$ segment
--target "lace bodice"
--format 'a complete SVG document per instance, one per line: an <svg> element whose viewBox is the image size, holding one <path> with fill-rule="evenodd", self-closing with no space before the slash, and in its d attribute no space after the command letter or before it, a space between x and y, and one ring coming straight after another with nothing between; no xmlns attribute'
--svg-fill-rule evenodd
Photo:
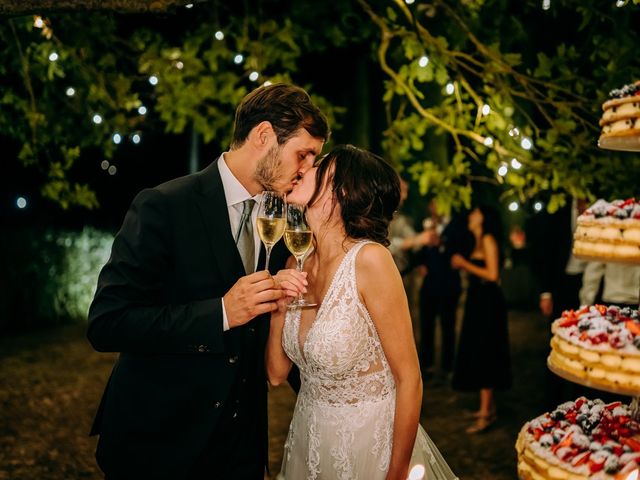
<svg viewBox="0 0 640 480"><path fill-rule="evenodd" d="M315 400L332 404L350 404L371 400L377 401L393 393L395 385L373 322L365 306L360 300L357 289L355 265L358 252L368 242L359 242L348 251L337 269L314 321L305 333L300 330L301 310L292 310L287 313L283 335L283 346L287 354L298 366L301 372L303 393L308 393Z"/></svg>

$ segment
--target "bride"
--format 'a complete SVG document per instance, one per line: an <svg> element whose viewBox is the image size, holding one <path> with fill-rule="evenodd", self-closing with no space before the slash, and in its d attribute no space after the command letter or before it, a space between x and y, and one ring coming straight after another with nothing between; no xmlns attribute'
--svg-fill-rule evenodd
<svg viewBox="0 0 640 480"><path fill-rule="evenodd" d="M307 299L318 303L319 307L308 309L288 309L283 301L272 315L266 354L267 375L271 385L278 385L286 379L293 362L299 367L302 382L286 443L280 479L292 480L311 479L377 480L436 479L448 480L456 478L419 423L422 394L422 384L407 301L400 275L386 247L388 224L399 202L399 179L394 170L378 156L352 146L339 146L325 156L317 166L308 171L288 196L288 202L307 204L307 220L315 238L315 249L305 262L308 285ZM283 281L283 288L294 292L298 287Z"/></svg>

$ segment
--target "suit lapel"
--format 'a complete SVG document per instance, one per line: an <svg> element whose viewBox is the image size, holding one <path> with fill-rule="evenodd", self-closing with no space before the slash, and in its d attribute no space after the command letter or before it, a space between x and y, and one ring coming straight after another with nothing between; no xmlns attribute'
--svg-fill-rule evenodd
<svg viewBox="0 0 640 480"><path fill-rule="evenodd" d="M224 190L218 167L218 159L199 173L200 191L197 197L197 202L213 254L223 277L230 286L234 284L240 276L245 275L241 258L232 236L228 211Z"/></svg>

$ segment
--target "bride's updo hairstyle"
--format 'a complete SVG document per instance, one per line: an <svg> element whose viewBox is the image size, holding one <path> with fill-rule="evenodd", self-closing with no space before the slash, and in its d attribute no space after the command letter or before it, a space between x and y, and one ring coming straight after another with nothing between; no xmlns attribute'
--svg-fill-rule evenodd
<svg viewBox="0 0 640 480"><path fill-rule="evenodd" d="M330 189L335 199L332 209L339 203L342 218L347 236L356 239L368 239L389 246L388 226L400 202L400 183L398 174L384 159L368 151L349 145L341 145L336 147L317 162L316 188L308 204L312 205L320 195L325 187Z"/></svg>

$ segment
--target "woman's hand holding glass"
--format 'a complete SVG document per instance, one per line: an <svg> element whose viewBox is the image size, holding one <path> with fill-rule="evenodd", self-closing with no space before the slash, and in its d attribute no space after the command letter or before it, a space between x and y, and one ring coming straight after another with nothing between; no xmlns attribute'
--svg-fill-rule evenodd
<svg viewBox="0 0 640 480"><path fill-rule="evenodd" d="M287 221L284 236L285 240L285 244L296 260L298 272L302 272L305 258L311 247L313 235L306 221L305 214L305 206L296 204L287 204ZM317 306L317 303L310 303L305 300L301 292L297 299L293 301L289 304L289 308L305 308Z"/></svg>

